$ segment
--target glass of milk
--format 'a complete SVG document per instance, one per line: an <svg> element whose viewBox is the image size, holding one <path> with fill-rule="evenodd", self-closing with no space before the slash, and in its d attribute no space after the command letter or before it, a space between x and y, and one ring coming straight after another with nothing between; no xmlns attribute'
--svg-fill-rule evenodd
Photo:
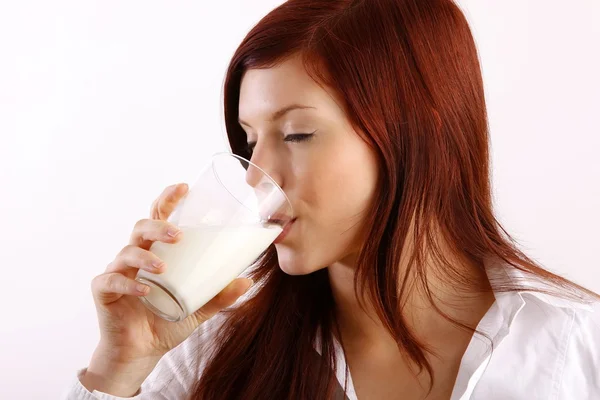
<svg viewBox="0 0 600 400"><path fill-rule="evenodd" d="M182 230L182 236L178 243L170 244L155 242L149 249L166 263L166 270L161 274L154 274L140 269L135 280L150 286L150 292L139 299L157 315L169 321L180 321L200 308L257 260L282 232L284 226L294 218L291 203L279 185L260 168L244 158L228 153L220 153L215 155L185 196L178 204L168 220Z"/></svg>

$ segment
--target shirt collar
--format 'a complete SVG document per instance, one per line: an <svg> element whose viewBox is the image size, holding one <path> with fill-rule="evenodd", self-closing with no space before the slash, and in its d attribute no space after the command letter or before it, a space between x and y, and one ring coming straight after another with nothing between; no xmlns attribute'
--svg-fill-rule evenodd
<svg viewBox="0 0 600 400"><path fill-rule="evenodd" d="M509 281L514 285L521 288L542 289L551 291L556 289L542 280L515 267L501 260L490 258L486 262L486 271L491 282L494 293L497 299L503 295L494 284L493 278L500 276L504 278L508 277ZM521 290L514 292L520 299L519 303L526 303L525 297L529 296L537 298L545 303L555 307L577 309L593 312L595 311L588 303L567 299L541 292L526 290Z"/></svg>

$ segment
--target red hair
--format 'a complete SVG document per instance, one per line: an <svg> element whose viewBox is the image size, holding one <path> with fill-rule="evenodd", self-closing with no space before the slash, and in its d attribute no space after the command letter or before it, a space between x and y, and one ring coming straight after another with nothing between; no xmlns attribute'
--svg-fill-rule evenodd
<svg viewBox="0 0 600 400"><path fill-rule="evenodd" d="M578 300L597 295L546 270L522 253L494 216L490 181L489 138L483 85L476 47L465 17L452 0L289 0L265 16L248 34L235 53L228 68L224 87L225 123L232 152L248 158L246 136L238 122L238 106L241 80L246 69L273 67L292 55L301 54L307 72L319 83L337 92L352 124L378 156L380 176L376 198L366 222L368 239L360 252L355 277L356 294L369 296L380 318L397 342L400 350L434 378L424 347L406 325L399 302L407 295L406 278L410 273L418 277L435 309L427 284L426 256L436 258L446 284L468 289L470 284L463 272L445 258L435 239L439 232L451 253L482 267L487 257L496 257L509 265L550 284L556 294ZM206 400L227 399L331 399L336 382L333 334L336 330L335 308L326 268L305 276L289 276L279 269L275 247L268 248L250 273L258 288L254 296L231 310L217 337L214 352L194 390L193 398ZM415 227L408 269L401 271L398 266L413 217ZM499 291L532 290L509 281L497 281L493 287ZM314 343L319 334L322 357L315 357ZM453 320L466 329L475 330Z"/></svg>

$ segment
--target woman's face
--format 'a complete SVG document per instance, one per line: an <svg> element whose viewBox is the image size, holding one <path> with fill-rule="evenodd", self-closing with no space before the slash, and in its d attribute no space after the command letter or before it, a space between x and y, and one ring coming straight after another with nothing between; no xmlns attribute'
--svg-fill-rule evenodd
<svg viewBox="0 0 600 400"><path fill-rule="evenodd" d="M293 57L273 68L248 70L242 79L239 106L239 121L246 134L252 153L251 161L268 173L284 189L292 204L296 218L286 236L276 246L280 267L284 272L294 275L308 274L339 261L349 260L359 250L363 239L359 236L374 196L378 173L375 153L359 136L351 125L339 101L329 90L325 90L308 76L299 57Z"/></svg>

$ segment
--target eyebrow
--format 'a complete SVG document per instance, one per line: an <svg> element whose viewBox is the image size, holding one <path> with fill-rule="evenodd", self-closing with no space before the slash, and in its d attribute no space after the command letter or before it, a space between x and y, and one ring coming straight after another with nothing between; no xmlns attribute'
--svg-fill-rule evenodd
<svg viewBox="0 0 600 400"><path fill-rule="evenodd" d="M286 106L278 110L273 113L270 119L271 123L281 118L287 113L293 110L300 109L316 109L315 107L302 105L300 104L293 104ZM251 127L251 125L244 121L238 118L238 122L242 125L244 125L248 127Z"/></svg>

